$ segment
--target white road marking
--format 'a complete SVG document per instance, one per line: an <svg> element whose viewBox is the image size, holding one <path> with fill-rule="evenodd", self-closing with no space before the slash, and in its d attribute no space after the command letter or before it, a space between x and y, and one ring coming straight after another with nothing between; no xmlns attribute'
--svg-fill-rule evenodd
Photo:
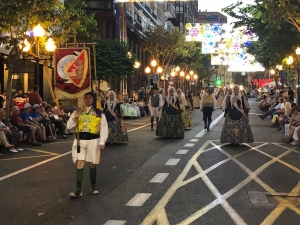
<svg viewBox="0 0 300 225"><path fill-rule="evenodd" d="M260 114L254 113L249 113L249 115L263 115L261 112Z"/></svg>
<svg viewBox="0 0 300 225"><path fill-rule="evenodd" d="M4 176L0 177L0 181L1 181L14 176L26 171L34 168L49 162L64 156L71 154L71 151L70 151L68 152L67 152L57 156L51 158L40 162L24 168L15 172L9 174ZM150 123L145 125L134 129L127 131L128 133L144 127L150 125ZM53 142L50 144L56 144L69 143L73 143L73 141L69 141L67 142Z"/></svg>
<svg viewBox="0 0 300 225"><path fill-rule="evenodd" d="M198 139L192 139L188 142L198 142L200 140Z"/></svg>
<svg viewBox="0 0 300 225"><path fill-rule="evenodd" d="M220 113L222 114L220 115L211 123L210 128L210 129L214 127L224 116L224 113ZM207 132L206 129L204 129L200 131L195 137L200 138L204 136Z"/></svg>
<svg viewBox="0 0 300 225"><path fill-rule="evenodd" d="M103 225L123 225L127 222L126 221L120 220L109 220Z"/></svg>
<svg viewBox="0 0 300 225"><path fill-rule="evenodd" d="M168 177L169 173L158 173L148 182L155 183L163 183L167 177Z"/></svg>
<svg viewBox="0 0 300 225"><path fill-rule="evenodd" d="M187 154L189 150L179 150L174 154L181 154L184 155L182 154Z"/></svg>
<svg viewBox="0 0 300 225"><path fill-rule="evenodd" d="M148 199L152 194L150 193L139 193L135 195L126 205L127 206L142 206Z"/></svg>
<svg viewBox="0 0 300 225"><path fill-rule="evenodd" d="M169 159L165 164L165 165L176 166L180 160L181 159Z"/></svg>
<svg viewBox="0 0 300 225"><path fill-rule="evenodd" d="M1 181L16 175L31 169L44 164L46 163L62 157L71 153L71 151L67 152L58 156L56 156L46 160L40 162L32 165L30 166L17 171L4 176L0 177L0 181Z"/></svg>
<svg viewBox="0 0 300 225"><path fill-rule="evenodd" d="M192 143L187 143L183 146L186 147L192 147L196 144Z"/></svg>
<svg viewBox="0 0 300 225"><path fill-rule="evenodd" d="M126 132L128 133L139 129L150 125L151 123L144 125L130 130Z"/></svg>

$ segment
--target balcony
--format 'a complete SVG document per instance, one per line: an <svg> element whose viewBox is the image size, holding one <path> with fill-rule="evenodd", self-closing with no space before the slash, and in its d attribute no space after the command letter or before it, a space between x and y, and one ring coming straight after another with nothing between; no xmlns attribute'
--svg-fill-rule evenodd
<svg viewBox="0 0 300 225"><path fill-rule="evenodd" d="M167 21L167 22L164 27L165 29L165 30L169 31L174 28L174 26L171 21Z"/></svg>
<svg viewBox="0 0 300 225"><path fill-rule="evenodd" d="M149 5L147 4L145 4L145 9L150 13L151 13L151 9Z"/></svg>
<svg viewBox="0 0 300 225"><path fill-rule="evenodd" d="M158 25L159 25L159 24L156 18L155 19L151 13L151 9L149 5L147 4L144 5L146 6L142 5L139 1L137 4L141 7L143 11L145 16L146 16L150 19L153 24ZM149 9L144 8L146 7Z"/></svg>
<svg viewBox="0 0 300 225"><path fill-rule="evenodd" d="M157 13L153 11L152 10L151 16L152 14L153 18L155 18L157 21Z"/></svg>
<svg viewBox="0 0 300 225"><path fill-rule="evenodd" d="M176 11L174 5L172 3L168 2L169 3L165 3L164 8L165 15L169 18L176 18Z"/></svg>
<svg viewBox="0 0 300 225"><path fill-rule="evenodd" d="M134 4L134 8L135 6L138 10L142 10L142 8L140 4L136 2Z"/></svg>
<svg viewBox="0 0 300 225"><path fill-rule="evenodd" d="M132 27L133 23L133 18L131 14L127 11L126 11L125 15L125 19L127 23L127 25L131 25Z"/></svg>
<svg viewBox="0 0 300 225"><path fill-rule="evenodd" d="M166 23L167 19L167 18L164 12L163 11L163 4L161 9L159 6L157 9L157 17L159 24L160 25L164 25Z"/></svg>

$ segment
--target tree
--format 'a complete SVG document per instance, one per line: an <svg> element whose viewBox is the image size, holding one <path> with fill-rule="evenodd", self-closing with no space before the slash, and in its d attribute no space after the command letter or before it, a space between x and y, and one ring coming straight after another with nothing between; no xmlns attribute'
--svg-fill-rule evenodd
<svg viewBox="0 0 300 225"><path fill-rule="evenodd" d="M185 42L184 36L183 35L179 30L175 28L168 31L165 30L164 27L160 26L157 26L153 27L149 27L147 32L146 33L146 37L142 39L141 45L144 50L145 51L149 52L149 53L158 63L161 67L166 68L170 65L171 62L175 60L177 56L176 54L176 50L181 44Z"/></svg>
<svg viewBox="0 0 300 225"><path fill-rule="evenodd" d="M130 54L130 48L125 42L121 42L117 40L102 39L97 42L96 49L97 71L97 82L100 83L100 80L104 80L108 82L111 81L114 89L120 90L119 84L121 79L132 75L133 73L134 65L135 61L135 57Z"/></svg>
<svg viewBox="0 0 300 225"><path fill-rule="evenodd" d="M62 4L60 0L46 0L48 1L32 0L27 1L21 0L15 0L13 1L7 1L3 2L0 8L0 30L1 34L0 39L0 43L6 44L6 48L10 52L6 55L0 53L0 57L9 71L8 75L7 90L7 100L11 98L12 75L14 66L16 61L20 60L23 48L26 47L25 40L33 45L36 40L27 32L39 23L44 27L45 27L49 35L54 38L57 42L62 42L66 41L76 33L88 37L92 36L89 31L91 27L96 28L96 22L93 18L93 15L89 15L85 13L86 4L81 0L65 1L65 5ZM10 101L7 101L6 108L10 109ZM7 117L10 115L7 112Z"/></svg>

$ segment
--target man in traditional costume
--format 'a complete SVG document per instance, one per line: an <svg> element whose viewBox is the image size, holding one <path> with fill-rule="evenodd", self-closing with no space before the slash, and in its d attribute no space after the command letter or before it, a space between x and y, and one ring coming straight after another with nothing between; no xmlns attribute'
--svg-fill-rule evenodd
<svg viewBox="0 0 300 225"><path fill-rule="evenodd" d="M151 130L153 130L154 118L156 118L156 122L158 125L159 118L160 120L162 108L164 103L163 102L162 95L158 93L158 89L157 87L153 87L152 92L154 93L150 96L149 101L149 107L151 115Z"/></svg>
<svg viewBox="0 0 300 225"><path fill-rule="evenodd" d="M72 156L73 160L77 167L76 176L76 191L69 194L71 198L77 198L82 196L82 184L83 176L84 162L88 162L90 166L91 194L97 194L99 193L96 187L96 166L100 161L100 150L103 150L108 136L108 128L107 121L105 116L101 110L100 102L97 102L96 96L93 92L89 92L84 95L84 101L85 105L84 107L73 112L67 123L67 129L72 129L76 126L76 137L73 143L72 152Z"/></svg>
<svg viewBox="0 0 300 225"><path fill-rule="evenodd" d="M128 141L128 137L124 122L121 113L120 103L117 101L115 92L111 91L108 92L109 99L105 102L104 107L104 112L107 120L109 131L107 142L112 144L115 143L121 143L126 142Z"/></svg>

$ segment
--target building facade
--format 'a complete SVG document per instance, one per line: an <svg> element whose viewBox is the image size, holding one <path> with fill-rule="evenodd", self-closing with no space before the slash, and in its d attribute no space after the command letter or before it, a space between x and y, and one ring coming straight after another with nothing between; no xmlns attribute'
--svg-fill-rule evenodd
<svg viewBox="0 0 300 225"><path fill-rule="evenodd" d="M222 24L226 24L227 22L227 17L223 14L219 12L211 12L203 11L199 10L198 15L198 23L204 24L202 23L215 24L215 23Z"/></svg>

